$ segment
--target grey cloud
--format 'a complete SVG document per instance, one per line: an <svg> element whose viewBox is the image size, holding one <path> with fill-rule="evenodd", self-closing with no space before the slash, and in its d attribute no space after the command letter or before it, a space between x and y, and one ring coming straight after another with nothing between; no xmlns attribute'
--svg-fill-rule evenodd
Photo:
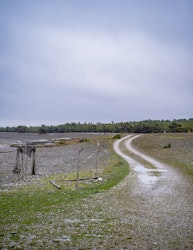
<svg viewBox="0 0 193 250"><path fill-rule="evenodd" d="M161 40L157 34L153 35L152 30L142 29L142 26L118 30L117 28L108 30L99 26L86 25L75 20L69 24L68 22L63 24L37 21L32 22L28 20L22 24L18 18L9 28L10 38L7 42L10 49L5 52L0 51L2 55L0 60L1 114L8 121L9 116L18 121L32 121L43 123L58 123L70 121L100 121L166 118L183 116L190 117L192 113L191 107L193 103L192 98L192 84L193 48L181 41L166 39Z"/></svg>

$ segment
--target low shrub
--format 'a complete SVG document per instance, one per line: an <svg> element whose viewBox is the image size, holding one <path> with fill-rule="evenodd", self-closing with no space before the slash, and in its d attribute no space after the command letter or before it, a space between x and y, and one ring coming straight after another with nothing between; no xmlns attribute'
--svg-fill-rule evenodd
<svg viewBox="0 0 193 250"><path fill-rule="evenodd" d="M162 147L165 149L171 148L171 143L169 143L165 145Z"/></svg>
<svg viewBox="0 0 193 250"><path fill-rule="evenodd" d="M122 135L121 137L121 134L117 134L112 138L115 139L121 139Z"/></svg>
<svg viewBox="0 0 193 250"><path fill-rule="evenodd" d="M81 142L89 142L91 140L87 138L82 138L78 141Z"/></svg>

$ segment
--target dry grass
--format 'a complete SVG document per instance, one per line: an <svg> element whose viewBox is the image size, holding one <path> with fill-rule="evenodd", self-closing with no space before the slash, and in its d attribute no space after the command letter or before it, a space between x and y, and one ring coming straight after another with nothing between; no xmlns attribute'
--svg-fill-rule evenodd
<svg viewBox="0 0 193 250"><path fill-rule="evenodd" d="M157 159L174 167L178 169L188 176L193 179L193 133L181 133L177 134L167 133L165 134L145 134L142 136L137 138L133 141L133 145L140 150ZM171 147L167 147L170 143Z"/></svg>

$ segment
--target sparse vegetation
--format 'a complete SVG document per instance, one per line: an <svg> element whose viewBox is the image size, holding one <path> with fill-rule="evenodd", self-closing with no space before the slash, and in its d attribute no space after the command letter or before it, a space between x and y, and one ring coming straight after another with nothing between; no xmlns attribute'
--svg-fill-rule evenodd
<svg viewBox="0 0 193 250"><path fill-rule="evenodd" d="M148 154L158 159L162 162L164 162L172 166L177 168L181 171L189 176L193 179L193 150L192 152L193 144L193 133L168 133L164 134L158 134L144 135L135 139L133 143L135 147L136 147ZM170 141L170 143L167 142Z"/></svg>
<svg viewBox="0 0 193 250"><path fill-rule="evenodd" d="M93 215L83 218L88 221L88 228L87 233L83 232L79 234L81 226L80 217L85 217L84 208L80 208L83 200L97 193L101 193L111 188L119 183L128 173L129 169L127 163L120 158L109 148L111 155L108 165L104 166L100 165L100 176L102 176L102 182L92 181L84 181L80 182L79 189L75 189L75 182L68 182L62 180L72 179L76 178L76 172L71 173L66 175L62 174L58 174L50 175L44 178L39 178L32 184L25 184L24 186L16 187L11 191L2 191L0 194L1 201L0 206L0 217L1 225L0 244L1 248L25 249L62 249L68 247L69 243L72 246L77 244L78 240L86 240L96 238L92 234L93 223L97 223L97 218L93 219ZM76 229L61 225L66 221L70 221L72 210L75 214L77 206L77 214L81 210L83 213L72 223L77 225ZM101 232L104 235L109 227L109 222L104 218L98 219L104 226ZM80 177L92 176L91 170L85 170L84 172L80 172ZM62 187L60 189L55 188L48 180L53 180ZM110 139L108 143L113 143ZM92 214L96 213L93 209ZM94 143L96 142L94 138Z"/></svg>
<svg viewBox="0 0 193 250"><path fill-rule="evenodd" d="M88 138L82 138L78 141L81 142L89 142L91 140Z"/></svg>
<svg viewBox="0 0 193 250"><path fill-rule="evenodd" d="M112 138L115 139L121 139L122 135L121 137L121 134L117 134Z"/></svg>
<svg viewBox="0 0 193 250"><path fill-rule="evenodd" d="M165 145L162 147L165 149L171 148L171 143L169 143Z"/></svg>
<svg viewBox="0 0 193 250"><path fill-rule="evenodd" d="M175 193L173 186L168 182L172 176L166 175L168 179L162 181L162 188L166 187L166 194L161 190L162 194L161 196L158 183L152 188L144 188L137 183L136 176L132 172L124 181L117 185L128 173L129 169L127 163L120 158L112 151L108 148L110 155L110 161L107 165L99 164L100 174L104 182L86 181L80 183L79 189L76 189L75 182L67 182L62 180L76 178L76 173L62 174L53 174L42 178L38 178L33 184L27 183L23 186L18 187L11 191L0 191L0 197L1 201L0 206L0 218L1 222L0 241L0 248L5 249L101 249L112 249L145 248L149 249L160 248L170 249L185 248L190 249L192 240L191 229L191 205L185 210L180 210L178 205L184 208L186 193L182 203L180 201L181 191L183 195L184 190L180 188L180 196L175 196L168 195L170 191ZM161 156L165 155L165 161L167 164L167 157L172 157L174 163L180 162L184 169L188 166L192 166L192 152L193 138L191 133L187 134L170 134L144 135L134 140L134 145L156 158L162 159ZM94 143L96 149L97 142L99 141L104 145L108 140L108 145L114 142L112 135L108 138L100 137L91 138L87 145ZM85 168L80 173L80 177L86 177L93 176L92 169ZM55 188L48 180L53 180L62 187L60 189ZM63 147L56 147L49 149L41 148L42 151L47 150L61 150ZM158 177L163 174L156 170L150 173ZM166 149L162 148L170 142L173 147ZM77 148L73 143L70 148ZM191 188L187 196L192 194ZM182 165L186 161L188 165ZM184 217L186 220L184 224Z"/></svg>

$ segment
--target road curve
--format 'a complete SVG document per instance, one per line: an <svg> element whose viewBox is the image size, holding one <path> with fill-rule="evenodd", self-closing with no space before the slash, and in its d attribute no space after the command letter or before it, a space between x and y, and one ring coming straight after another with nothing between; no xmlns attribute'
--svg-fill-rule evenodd
<svg viewBox="0 0 193 250"><path fill-rule="evenodd" d="M134 135L130 135L125 137L121 139L116 141L114 144L114 149L117 153L118 154L130 164L134 171L138 173L138 177L145 185L149 185L156 181L158 181L161 176L163 177L163 173L166 172L171 171L170 167L147 155L141 152L140 152L132 146L132 141L141 135ZM126 149L137 156L139 156L146 161L150 163L153 167L152 169L148 168L145 168L142 164L125 154L120 150L119 146L122 141L124 141L124 142Z"/></svg>
<svg viewBox="0 0 193 250"><path fill-rule="evenodd" d="M135 226L132 237L134 243L141 247L140 249L193 249L193 186L191 181L171 167L160 162L153 158L141 153L132 146L132 141L140 135L130 135L114 142L114 150L124 159L129 163L131 171L130 175L123 183L123 191L129 193L123 195L130 201L124 200L125 206L129 208L129 220L131 224ZM142 164L131 158L121 151L119 144L124 141L127 150L139 156L152 164L155 168L149 169L145 168ZM130 186L130 191L127 191L126 186Z"/></svg>

